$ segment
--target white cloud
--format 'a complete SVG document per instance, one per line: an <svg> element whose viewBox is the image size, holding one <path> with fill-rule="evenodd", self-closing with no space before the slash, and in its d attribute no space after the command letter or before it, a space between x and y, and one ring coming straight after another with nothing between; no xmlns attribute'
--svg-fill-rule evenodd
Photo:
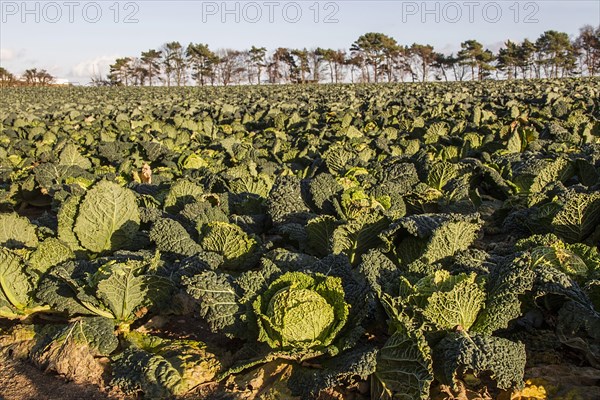
<svg viewBox="0 0 600 400"><path fill-rule="evenodd" d="M457 51L460 50L460 46L455 44L446 43L443 47L435 48L435 51L448 55L452 53L452 54L456 54Z"/></svg>
<svg viewBox="0 0 600 400"><path fill-rule="evenodd" d="M100 56L93 59L86 60L79 63L72 68L70 75L75 78L88 79L94 76L106 76L109 71L109 66L114 63L118 55Z"/></svg>
<svg viewBox="0 0 600 400"><path fill-rule="evenodd" d="M6 48L0 48L0 60L4 62L5 62L13 60L16 56L16 54L14 50Z"/></svg>
<svg viewBox="0 0 600 400"><path fill-rule="evenodd" d="M486 46L483 47L485 47L491 51L495 53L497 53L501 48L505 47L504 45L504 41L500 41L492 43L491 43Z"/></svg>

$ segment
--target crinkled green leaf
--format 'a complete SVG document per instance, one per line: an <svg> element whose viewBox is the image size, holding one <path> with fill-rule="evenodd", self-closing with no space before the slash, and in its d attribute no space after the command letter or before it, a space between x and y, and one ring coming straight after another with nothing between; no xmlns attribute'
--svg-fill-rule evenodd
<svg viewBox="0 0 600 400"><path fill-rule="evenodd" d="M224 257L224 267L234 269L242 267L250 258L257 249L258 245L257 241L252 237L247 234L237 225L224 222L213 222L207 224L204 228L201 243L202 248L206 251L211 251L220 254Z"/></svg>
<svg viewBox="0 0 600 400"><path fill-rule="evenodd" d="M375 373L371 376L371 399L400 399L409 400L420 399L425 400L429 398L430 385L433 381L433 370L430 349L421 332L407 329L400 329L393 334L379 351L377 358L377 365Z"/></svg>
<svg viewBox="0 0 600 400"><path fill-rule="evenodd" d="M59 239L68 245L73 251L81 249L81 246L74 232L75 221L81 200L81 196L71 195L62 203L57 215L58 223L58 233Z"/></svg>
<svg viewBox="0 0 600 400"><path fill-rule="evenodd" d="M345 253L349 258L352 263L358 262L361 256L370 249L379 247L382 243L379 234L390 225L388 219L374 212L373 213L365 214L358 218L350 221L337 227L333 233L331 240L332 246L332 251L334 254Z"/></svg>
<svg viewBox="0 0 600 400"><path fill-rule="evenodd" d="M32 301L31 296L31 292L33 288L32 278L27 275L24 262L20 256L8 249L0 247L0 316L11 318L16 318L24 313Z"/></svg>
<svg viewBox="0 0 600 400"><path fill-rule="evenodd" d="M552 225L555 233L569 243L584 241L587 237L593 233L596 228L600 223L600 193L595 192L590 194L582 193L574 193L570 194L562 209L555 216L552 221Z"/></svg>
<svg viewBox="0 0 600 400"><path fill-rule="evenodd" d="M192 256L201 252L203 248L191 238L189 234L181 224L174 220L166 218L161 218L156 221L151 228L149 236L151 241L154 242L158 250L162 252L180 254L184 256Z"/></svg>
<svg viewBox="0 0 600 400"><path fill-rule="evenodd" d="M222 332L228 335L232 335L236 333L240 319L241 314L243 314L239 300L232 283L227 276L211 271L204 271L193 276L181 278L186 289L187 293L198 301L200 309L199 310L200 315L209 325L214 332Z"/></svg>
<svg viewBox="0 0 600 400"><path fill-rule="evenodd" d="M451 385L456 389L456 380L463 378L464 374L471 373L477 377L485 373L489 373L500 389L507 389L520 386L523 381L526 357L525 352L525 346L521 343L516 343L504 338L474 334L468 334L462 330L444 337L433 349L432 354L435 377L443 384Z"/></svg>
<svg viewBox="0 0 600 400"><path fill-rule="evenodd" d="M59 165L72 166L77 166L85 170L90 169L92 165L89 159L82 156L79 151L75 144L67 144L63 149L59 157Z"/></svg>
<svg viewBox="0 0 600 400"><path fill-rule="evenodd" d="M325 256L331 253L331 243L334 231L339 224L341 223L333 217L328 215L322 215L308 221L306 228L308 247L310 249L310 253L320 256Z"/></svg>
<svg viewBox="0 0 600 400"><path fill-rule="evenodd" d="M458 173L458 169L456 165L449 162L442 161L433 165L428 175L427 180L427 184L433 188L441 191L446 184L452 179L456 177Z"/></svg>
<svg viewBox="0 0 600 400"><path fill-rule="evenodd" d="M38 246L38 240L35 227L27 218L18 216L16 213L2 213L0 216L0 245L9 248L18 248L27 247L32 248Z"/></svg>
<svg viewBox="0 0 600 400"><path fill-rule="evenodd" d="M427 305L423 311L423 315L439 329L452 329L459 326L468 331L475 321L481 308L484 306L485 297L485 293L482 289L475 281L475 274L471 274L467 279L462 280L454 285L450 290L442 290L433 292L428 298Z"/></svg>
<svg viewBox="0 0 600 400"><path fill-rule="evenodd" d="M475 240L478 236L482 223L477 214L466 215L452 214L424 214L401 218L381 233L381 238L390 250L394 250L403 264L410 264L416 260L428 265L453 255L459 251L466 250Z"/></svg>
<svg viewBox="0 0 600 400"><path fill-rule="evenodd" d="M513 183L523 192L528 193L539 193L548 185L557 181L564 181L574 174L574 169L572 163L568 160L564 158L557 158L553 159L531 159L517 165L514 175Z"/></svg>
<svg viewBox="0 0 600 400"><path fill-rule="evenodd" d="M533 286L535 275L531 268L531 262L529 256L521 254L514 259L503 263L497 266L494 274L490 277L486 286L487 299L485 306L480 313L471 329L472 331L491 335L494 331L507 328L510 322L522 315L520 296L531 290Z"/></svg>
<svg viewBox="0 0 600 400"><path fill-rule="evenodd" d="M75 255L72 250L68 246L58 239L54 238L49 238L40 243L36 250L31 253L28 262L31 267L40 273L45 273L50 268L70 259L74 259Z"/></svg>
<svg viewBox="0 0 600 400"><path fill-rule="evenodd" d="M109 250L116 250L128 244L135 236L138 231L140 222L140 215L134 194L129 190L122 187L115 183L107 181L101 181L88 191L80 205L73 229L82 246L88 250L98 253Z"/></svg>
<svg viewBox="0 0 600 400"><path fill-rule="evenodd" d="M139 310L142 306L149 306L168 295L172 286L170 281L166 278L154 275L147 274L143 274L136 262L132 261L124 264L115 264L104 266L100 272L105 278L100 280L97 285L96 294L101 301L107 306L118 321L130 322L136 319L135 312Z"/></svg>
<svg viewBox="0 0 600 400"><path fill-rule="evenodd" d="M146 336L133 332L125 336L130 346L113 360L113 379L110 383L117 386L130 395L142 390L145 398L155 399L168 398L175 395L183 395L199 385L213 380L223 367L216 356L208 351L204 343L191 340L172 340Z"/></svg>
<svg viewBox="0 0 600 400"><path fill-rule="evenodd" d="M164 209L170 213L175 214L181 211L186 204L192 203L200 199L204 192L203 188L195 183L186 179L182 179L174 183L171 187L164 201Z"/></svg>

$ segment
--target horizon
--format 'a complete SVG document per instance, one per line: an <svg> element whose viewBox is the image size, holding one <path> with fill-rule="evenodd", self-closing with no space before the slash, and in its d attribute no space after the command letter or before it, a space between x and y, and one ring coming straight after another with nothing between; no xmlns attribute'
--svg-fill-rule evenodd
<svg viewBox="0 0 600 400"><path fill-rule="evenodd" d="M248 49L253 45L273 50L278 47L348 49L359 36L368 32L378 32L391 36L402 45L416 43L433 45L436 51L446 54L456 53L463 41L474 38L495 53L508 39L519 43L526 38L533 41L548 29L566 33L573 39L583 25L600 25L600 2L585 0L569 2L551 1L462 1L452 2L430 1L228 1L145 1L82 1L76 2L0 1L0 66L19 76L28 68L45 69L57 79L86 86L94 75L106 76L110 64L120 57L138 57L142 51L160 48L165 42L178 41L185 47L190 43L207 43L212 50L227 48L238 50Z"/></svg>

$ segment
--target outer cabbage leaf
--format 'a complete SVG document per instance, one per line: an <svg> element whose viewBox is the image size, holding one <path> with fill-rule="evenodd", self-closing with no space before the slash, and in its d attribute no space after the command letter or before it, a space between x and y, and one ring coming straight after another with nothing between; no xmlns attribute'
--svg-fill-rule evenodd
<svg viewBox="0 0 600 400"><path fill-rule="evenodd" d="M58 238L65 243L74 251L81 249L81 246L74 231L75 220L77 216L79 205L81 201L81 196L71 195L62 203L57 215L58 223Z"/></svg>
<svg viewBox="0 0 600 400"><path fill-rule="evenodd" d="M433 188L441 191L447 183L458 175L458 169L457 165L449 162L441 161L432 166L427 178L427 184Z"/></svg>
<svg viewBox="0 0 600 400"><path fill-rule="evenodd" d="M236 269L241 268L251 261L255 252L257 251L258 245L257 240L245 233L239 226L224 222L213 222L205 225L202 232L201 245L205 251L211 251L220 254L224 257L224 262L223 267L227 268Z"/></svg>
<svg viewBox="0 0 600 400"><path fill-rule="evenodd" d="M574 174L574 168L571 162L564 158L557 158L553 160L547 159L539 159L531 158L520 163L516 163L512 174L516 177L513 180L514 184L523 192L528 193L539 193L549 184L559 181L564 181Z"/></svg>
<svg viewBox="0 0 600 400"><path fill-rule="evenodd" d="M566 202L563 207L555 216L552 221L552 226L555 233L569 243L581 242L591 235L600 223L600 193L595 192L590 194L582 193L573 193L569 195Z"/></svg>
<svg viewBox="0 0 600 400"><path fill-rule="evenodd" d="M306 228L307 238L307 245L310 253L322 257L331 254L331 240L336 227L342 223L340 222L330 215L322 215L308 221Z"/></svg>
<svg viewBox="0 0 600 400"><path fill-rule="evenodd" d="M362 257L362 261L358 270L368 283L371 288L375 293L379 294L385 291L388 291L392 283L398 280L401 270L384 254L380 250L372 249Z"/></svg>
<svg viewBox="0 0 600 400"><path fill-rule="evenodd" d="M61 184L69 182L71 180L78 181L73 178L82 178L82 181L89 183L93 183L94 176L79 166L75 165L64 165L52 163L42 163L34 168L35 178L41 188L47 189L59 189Z"/></svg>
<svg viewBox="0 0 600 400"><path fill-rule="evenodd" d="M244 331L241 327L241 316L244 312L242 308L232 282L226 275L211 271L204 271L189 277L183 277L182 282L186 288L187 293L198 301L200 307L199 311L201 316L208 324L213 332L220 332L229 336L233 336Z"/></svg>
<svg viewBox="0 0 600 400"><path fill-rule="evenodd" d="M408 265L416 261L420 265L427 266L468 248L477 238L482 222L477 214L466 215L450 214L424 214L402 218L394 223L386 230L381 233L380 237L387 246L387 250L393 250L403 264ZM432 271L422 271L420 266L415 272L426 273Z"/></svg>
<svg viewBox="0 0 600 400"><path fill-rule="evenodd" d="M581 243L577 243L571 244L565 243L553 234L545 235L534 235L526 239L522 239L515 244L516 248L520 250L530 250L532 258L532 266L537 266L544 265L554 267L575 277L579 277L584 282L588 276L592 276L598 271L600 271L600 255L595 247L591 247Z"/></svg>
<svg viewBox="0 0 600 400"><path fill-rule="evenodd" d="M53 310L64 312L70 315L93 315L116 320L126 328L131 323L142 316L149 308L164 303L172 293L173 285L170 279L155 274L154 270L157 259L157 255L151 260L144 257L131 257L100 259L91 265L72 263L60 265L50 270L40 285L37 296L51 306Z"/></svg>
<svg viewBox="0 0 600 400"><path fill-rule="evenodd" d="M384 400L399 399L409 400L418 399L425 400L429 398L430 386L433 380L433 369L429 346L420 330L412 330L403 325L403 329L399 329L391 336L380 350L377 359L377 365L375 373L371 377L371 398Z"/></svg>
<svg viewBox="0 0 600 400"><path fill-rule="evenodd" d="M556 332L560 343L576 350L580 351L593 368L600 368L600 313L596 312L589 304L582 304L575 301L569 301L558 311L558 317L556 321Z"/></svg>
<svg viewBox="0 0 600 400"><path fill-rule="evenodd" d="M174 220L166 218L161 218L156 221L151 228L149 236L151 241L155 243L158 250L162 252L174 253L189 257L198 254L202 251L202 247L192 239L190 235L180 223Z"/></svg>
<svg viewBox="0 0 600 400"><path fill-rule="evenodd" d="M123 263L107 264L98 271L97 278L96 295L111 312L116 320L120 322L131 322L138 318L136 314L142 307L156 304L167 298L172 288L172 283L169 279L155 275L144 273L144 263L136 260Z"/></svg>
<svg viewBox="0 0 600 400"><path fill-rule="evenodd" d="M183 209L186 204L193 203L201 199L204 192L203 188L195 183L186 179L182 179L173 184L165 198L164 203L164 208L168 213L176 214L183 210Z"/></svg>
<svg viewBox="0 0 600 400"><path fill-rule="evenodd" d="M49 238L40 243L36 250L31 253L28 262L31 267L40 273L45 273L52 267L57 265L65 261L70 260L75 258L75 254L68 246L58 239L54 238Z"/></svg>
<svg viewBox="0 0 600 400"><path fill-rule="evenodd" d="M531 263L529 256L526 254L520 254L516 258L501 263L492 273L486 285L486 291L488 295L484 309L480 312L475 323L472 327L471 331L491 335L494 331L507 328L510 322L522 315L520 296L532 289L534 282L535 274L530 267Z"/></svg>
<svg viewBox="0 0 600 400"><path fill-rule="evenodd" d="M30 223L27 218L18 216L16 213L4 214L0 214L0 245L9 248L16 248L27 247L32 248L38 246L38 239L36 235L36 230L34 225Z"/></svg>
<svg viewBox="0 0 600 400"><path fill-rule="evenodd" d="M423 315L439 329L452 329L459 326L468 331L475 321L479 312L484 305L485 297L485 293L482 289L475 281L476 275L472 274L458 282L449 290L442 290L433 292L428 298L426 306L423 311Z"/></svg>
<svg viewBox="0 0 600 400"><path fill-rule="evenodd" d="M309 181L308 185L311 199L316 209L328 214L335 214L335 209L333 205L333 201L343 190L343 188L332 175L324 173L316 176Z"/></svg>
<svg viewBox="0 0 600 400"><path fill-rule="evenodd" d="M345 253L353 264L358 263L362 255L371 249L379 247L382 243L379 234L390 225L388 219L374 212L367 214L363 214L358 218L350 221L337 227L333 233L331 240L332 244L332 250L334 254Z"/></svg>
<svg viewBox="0 0 600 400"><path fill-rule="evenodd" d="M70 143L65 146L62 151L59 157L59 165L72 166L77 166L85 170L90 169L92 165L91 161L87 158L83 157L79 152L75 144Z"/></svg>
<svg viewBox="0 0 600 400"><path fill-rule="evenodd" d="M32 307L32 302L33 278L27 274L24 261L19 255L8 249L0 247L0 317L13 318L21 318L29 314L32 310L27 310Z"/></svg>
<svg viewBox="0 0 600 400"><path fill-rule="evenodd" d="M339 386L346 387L356 384L361 380L366 380L375 371L376 363L377 350L374 346L361 344L332 358L326 360L319 364L319 368L313 368L306 366L295 364L291 375L288 380L287 385L291 390L292 394L300 396L301 399L314 398L323 390Z"/></svg>
<svg viewBox="0 0 600 400"><path fill-rule="evenodd" d="M433 349L432 354L435 377L441 382L452 386L457 390L456 381L469 371L478 377L487 372L491 373L491 378L495 380L499 389L509 389L513 387L522 385L526 360L524 344L516 343L504 338L474 334L468 334L462 330L444 337Z"/></svg>
<svg viewBox="0 0 600 400"><path fill-rule="evenodd" d="M275 224L290 222L300 222L304 223L310 216L310 211L304 202L301 191L301 184L300 180L292 176L278 177L267 200L268 213Z"/></svg>
<svg viewBox="0 0 600 400"><path fill-rule="evenodd" d="M119 343L116 335L113 321L105 318L82 318L72 322L66 326L54 331L47 329L48 334L40 339L38 343L33 347L30 357L35 364L47 371L54 371L70 380L81 383L103 384L102 376L105 371L105 365L97 357L102 356L107 356L117 349Z"/></svg>
<svg viewBox="0 0 600 400"><path fill-rule="evenodd" d="M101 181L88 191L80 205L78 214L73 229L82 246L88 250L98 253L109 250L116 250L128 244L137 234L140 222L140 215L137 205L135 196L132 191L124 188L115 183L107 181Z"/></svg>
<svg viewBox="0 0 600 400"><path fill-rule="evenodd" d="M214 354L208 352L204 343L191 340L171 340L131 333L125 337L130 347L113 359L113 377L111 384L120 387L126 394L134 394L141 390L144 394L144 398L155 399L162 399L185 394L197 386L210 381L221 371L221 364Z"/></svg>
<svg viewBox="0 0 600 400"><path fill-rule="evenodd" d="M244 176L231 181L229 184L230 189L232 193L248 193L255 194L263 198L267 198L272 187L273 183L269 175L263 174L259 174L255 177L249 176Z"/></svg>

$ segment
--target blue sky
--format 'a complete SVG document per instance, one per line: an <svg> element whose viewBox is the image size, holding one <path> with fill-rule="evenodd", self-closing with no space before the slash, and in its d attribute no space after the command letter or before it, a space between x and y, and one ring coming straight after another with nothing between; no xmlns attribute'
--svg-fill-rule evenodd
<svg viewBox="0 0 600 400"><path fill-rule="evenodd" d="M57 77L84 84L88 83L93 72L105 74L116 57L138 56L141 51L159 47L167 41L179 41L185 45L191 42L208 43L212 49L223 48L245 49L253 45L264 46L270 49L278 47L316 47L347 48L361 34L372 31L388 34L402 44L421 43L433 45L438 51L455 52L464 40L475 38L495 52L507 38L517 41L527 38L534 40L545 30L554 29L576 36L580 27L586 24L600 25L600 2L593 0L557 1L488 1L484 0L446 1L347 1L298 1L277 0L255 1L107 1L67 0L45 1L0 0L0 65L17 74L30 67L45 68Z"/></svg>

